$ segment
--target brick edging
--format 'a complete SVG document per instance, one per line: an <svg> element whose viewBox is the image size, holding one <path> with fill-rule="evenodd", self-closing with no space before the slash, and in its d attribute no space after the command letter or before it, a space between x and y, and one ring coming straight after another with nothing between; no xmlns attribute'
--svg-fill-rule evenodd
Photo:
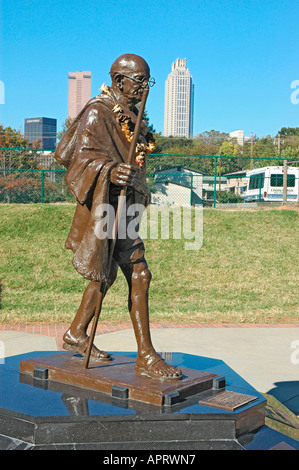
<svg viewBox="0 0 299 470"><path fill-rule="evenodd" d="M187 324L183 323L172 323L151 323L151 329L168 328L299 328L299 323L208 323L204 322L200 323L191 323ZM38 325L34 324L20 325L13 325L5 324L0 326L0 331L17 331L26 333L37 334L48 336L54 336L63 335L69 326L69 324L44 324ZM132 329L132 325L129 321L128 323L110 324L103 323L98 325L97 330L97 334L104 334L125 329Z"/></svg>

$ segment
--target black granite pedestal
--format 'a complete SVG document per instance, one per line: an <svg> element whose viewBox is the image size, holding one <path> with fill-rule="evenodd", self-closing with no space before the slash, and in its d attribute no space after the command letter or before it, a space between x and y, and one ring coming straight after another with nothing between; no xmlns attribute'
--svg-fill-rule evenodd
<svg viewBox="0 0 299 470"><path fill-rule="evenodd" d="M281 435L265 426L265 411L266 401L263 396L247 383L221 360L179 353L167 354L167 361L185 370L198 371L198 375L208 377L210 386L193 388L192 393L184 393L177 399L178 395L170 391L159 405L154 404L131 398L125 387L117 386L101 391L76 384L65 383L49 377L45 369L34 362L40 358L47 358L50 363L54 357L65 353L60 352L52 353L39 352L7 358L0 368L1 391L0 400L0 449L60 450L72 449L132 452L140 450L149 451L194 451L204 449L230 450L269 449L283 442L293 448L299 449L299 443ZM222 395L222 401L218 399L222 392L247 398L230 409L226 406L226 395ZM134 363L135 353L111 353L117 362L125 356L127 363ZM34 372L27 370L20 372L20 364L28 363L33 360ZM225 406L216 406L225 402ZM219 379L225 378L225 383Z"/></svg>

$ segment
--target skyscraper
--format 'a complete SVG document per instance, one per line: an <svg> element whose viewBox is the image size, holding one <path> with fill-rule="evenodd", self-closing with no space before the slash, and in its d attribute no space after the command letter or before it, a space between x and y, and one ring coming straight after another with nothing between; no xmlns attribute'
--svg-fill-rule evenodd
<svg viewBox="0 0 299 470"><path fill-rule="evenodd" d="M191 137L193 133L193 106L194 86L192 83L192 77L189 70L186 66L186 59L178 59L172 64L172 70L167 79L165 85L165 97L164 120L164 136Z"/></svg>
<svg viewBox="0 0 299 470"><path fill-rule="evenodd" d="M51 150L55 150L57 127L57 120L52 118L40 117L36 118L25 118L24 136L29 142L31 144L34 142L37 147L41 149Z"/></svg>
<svg viewBox="0 0 299 470"><path fill-rule="evenodd" d="M91 72L82 71L84 72L70 72L68 75L68 117L75 118L87 102L91 97Z"/></svg>

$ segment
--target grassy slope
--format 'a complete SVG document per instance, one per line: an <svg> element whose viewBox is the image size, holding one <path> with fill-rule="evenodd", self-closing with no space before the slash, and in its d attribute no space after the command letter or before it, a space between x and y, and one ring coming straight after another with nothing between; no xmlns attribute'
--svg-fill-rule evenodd
<svg viewBox="0 0 299 470"><path fill-rule="evenodd" d="M299 321L298 289L299 267L298 247L299 235L299 212L294 210L225 211L206 209L204 213L204 240L202 248L197 251L184 251L184 240L146 240L147 258L153 277L150 294L151 321L194 322L268 322ZM64 249L64 243L70 227L75 205L48 205L0 205L0 243L1 321L6 323L47 322L69 322L78 308L86 282L72 267L72 253ZM127 291L124 279L120 272L116 282L108 294L104 304L101 321L128 321L127 304Z"/></svg>

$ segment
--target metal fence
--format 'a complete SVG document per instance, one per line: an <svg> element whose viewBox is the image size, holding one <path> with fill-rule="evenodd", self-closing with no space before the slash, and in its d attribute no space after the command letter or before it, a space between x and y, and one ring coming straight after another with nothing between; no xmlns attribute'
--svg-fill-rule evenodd
<svg viewBox="0 0 299 470"><path fill-rule="evenodd" d="M299 169L299 159L272 158L195 155L167 154L150 154L147 161L147 183L152 193L152 204L172 206L177 205L202 205L216 208L245 207L256 207L260 205L294 204L298 205ZM53 203L74 202L74 198L70 193L64 179L66 170L54 160L54 151L13 148L0 148L0 203Z"/></svg>

